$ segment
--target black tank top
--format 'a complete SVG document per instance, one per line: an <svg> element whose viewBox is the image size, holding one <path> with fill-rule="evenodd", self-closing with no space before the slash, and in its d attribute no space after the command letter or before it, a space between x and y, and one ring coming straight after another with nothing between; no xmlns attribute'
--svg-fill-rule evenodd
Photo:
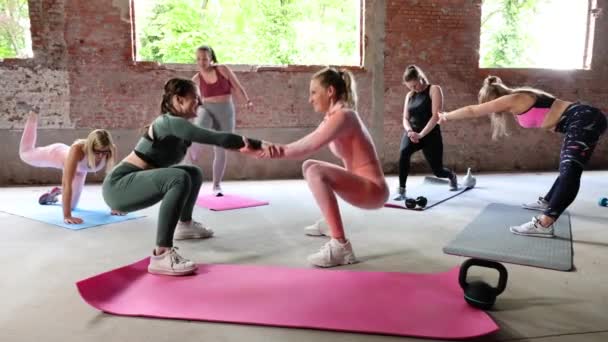
<svg viewBox="0 0 608 342"><path fill-rule="evenodd" d="M408 111L409 115L409 121L414 131L419 132L425 127L428 122L432 117L432 102L430 92L431 85L428 85L424 90L418 93L413 91L409 99L407 106Z"/></svg>
<svg viewBox="0 0 608 342"><path fill-rule="evenodd" d="M521 115L525 114L533 108L551 108L556 99L554 97L543 94L538 94L526 92L527 94L532 95L536 97L535 103L529 108L527 110L520 114Z"/></svg>

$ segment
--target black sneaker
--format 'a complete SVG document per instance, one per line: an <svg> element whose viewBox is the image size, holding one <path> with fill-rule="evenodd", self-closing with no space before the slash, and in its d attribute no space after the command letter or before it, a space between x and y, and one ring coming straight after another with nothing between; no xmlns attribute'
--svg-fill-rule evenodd
<svg viewBox="0 0 608 342"><path fill-rule="evenodd" d="M457 174L454 172L453 171L449 177L449 185L450 191L454 191L458 190Z"/></svg>

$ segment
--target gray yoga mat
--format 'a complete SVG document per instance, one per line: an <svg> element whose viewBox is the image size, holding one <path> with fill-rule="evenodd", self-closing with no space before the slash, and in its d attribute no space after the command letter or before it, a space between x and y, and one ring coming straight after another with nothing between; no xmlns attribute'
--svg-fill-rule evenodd
<svg viewBox="0 0 608 342"><path fill-rule="evenodd" d="M570 217L567 212L561 215L554 227L555 237L551 238L524 236L514 234L509 231L509 227L521 224L531 220L532 216L540 213L511 205L492 203L487 206L471 223L466 226L460 234L443 249L444 253L482 259L564 271L571 271L573 267L573 252Z"/></svg>
<svg viewBox="0 0 608 342"><path fill-rule="evenodd" d="M455 191L450 191L448 186L449 182L448 180L441 179L430 177L426 177L421 185L416 186L407 189L406 197L416 198L420 196L426 197L428 202L425 208L421 208L417 207L410 210L425 210L435 206L459 195L472 188L466 188L459 185L459 189ZM405 205L405 201L396 201L392 199L397 195L391 193L391 197L389 200L384 206L386 207L402 209L408 209Z"/></svg>

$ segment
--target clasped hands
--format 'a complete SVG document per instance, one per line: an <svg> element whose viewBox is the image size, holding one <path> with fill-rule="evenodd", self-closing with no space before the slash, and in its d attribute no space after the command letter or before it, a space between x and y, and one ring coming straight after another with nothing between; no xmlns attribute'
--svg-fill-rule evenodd
<svg viewBox="0 0 608 342"><path fill-rule="evenodd" d="M262 141L261 149L253 149L246 139L244 139L246 145L239 150L241 153L258 158L270 159L281 158L284 156L285 150L285 146L280 144L276 144L266 141Z"/></svg>
<svg viewBox="0 0 608 342"><path fill-rule="evenodd" d="M419 142L422 137L420 134L412 130L412 131L407 132L408 138L414 143L419 143Z"/></svg>

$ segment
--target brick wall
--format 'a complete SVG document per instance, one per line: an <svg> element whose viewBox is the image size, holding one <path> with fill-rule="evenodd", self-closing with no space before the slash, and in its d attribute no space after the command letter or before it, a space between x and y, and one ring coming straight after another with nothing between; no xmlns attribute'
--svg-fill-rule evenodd
<svg viewBox="0 0 608 342"><path fill-rule="evenodd" d="M194 66L161 66L154 63L136 63L132 62L131 25L128 19L128 0L77 1L73 0L29 0L34 58L27 60L5 60L0 63L0 130L20 130L27 110L34 109L41 113L41 136L66 137L66 143L71 142L75 131L82 135L92 128L104 127L121 133L121 142L130 145L136 139L140 128L156 117L163 83L170 77L189 77L196 71ZM479 70L478 64L480 0L365 0L365 31L365 69L354 71L359 85L360 112L371 127L387 172L395 172L402 130L401 115L405 90L401 83L401 75L406 64L416 63L426 71L432 82L443 86L446 110L474 103L480 83L488 73L499 74L508 84L536 86L569 100L582 99L608 111L608 41L600 38L608 33L606 16L597 21L592 69L572 71L532 70ZM256 106L249 112L237 98L237 130L257 137L284 142L303 135L319 122L320 116L312 112L307 100L308 80L316 68L297 68L236 71ZM559 136L534 130L518 131L512 137L496 142L490 141L488 119L452 123L443 128L446 163L460 171L469 166L479 170L555 170L559 149ZM247 160L247 170L228 167L227 178L251 178L300 177L298 161L267 163ZM5 162L0 168L0 184L19 183L37 179L43 182L57 178L50 170L35 170L19 161L16 153L3 154ZM607 143L602 143L590 166L608 167ZM0 135L0 144L15 144L19 131ZM418 155L413 162L414 170L428 171L425 164ZM245 161L240 156L231 155L231 163ZM608 0L598 0L599 7L605 7ZM132 146L121 146L120 150L127 153ZM208 171L209 157L201 163ZM75 129L68 134L63 134L65 129Z"/></svg>

